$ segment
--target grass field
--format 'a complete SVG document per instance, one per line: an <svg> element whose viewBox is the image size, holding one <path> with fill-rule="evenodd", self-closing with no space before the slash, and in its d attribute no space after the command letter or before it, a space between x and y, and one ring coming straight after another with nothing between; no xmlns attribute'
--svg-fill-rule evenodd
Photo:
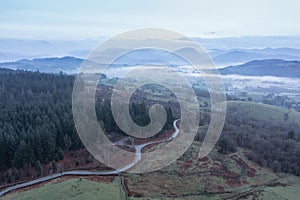
<svg viewBox="0 0 300 200"><path fill-rule="evenodd" d="M238 112L249 117L254 118L259 120L260 119L266 120L275 121L279 123L287 123L287 122L300 124L300 113L295 111L291 111L287 109L275 106L264 104L255 103L242 101L227 101L227 106L229 111L232 112ZM288 114L287 118L285 118L285 114Z"/></svg>
<svg viewBox="0 0 300 200"><path fill-rule="evenodd" d="M293 200L293 199L295 200L300 198L300 192L299 194L300 187L300 183L298 182L297 184L297 182L293 184L295 185L284 186L286 187L279 186L277 187L266 187L260 196L260 199L265 199L280 200L284 199ZM290 177L289 180L291 179ZM298 181L300 180L295 180Z"/></svg>
<svg viewBox="0 0 300 200"><path fill-rule="evenodd" d="M111 182L98 182L89 180L82 178L74 178L70 179L64 180L58 179L50 182L46 184L39 187L36 187L30 190L19 192L12 193L0 198L2 200L65 200L84 200L82 199L91 200L115 200L124 199L125 195L123 191L120 187L120 182L119 178L117 178Z"/></svg>

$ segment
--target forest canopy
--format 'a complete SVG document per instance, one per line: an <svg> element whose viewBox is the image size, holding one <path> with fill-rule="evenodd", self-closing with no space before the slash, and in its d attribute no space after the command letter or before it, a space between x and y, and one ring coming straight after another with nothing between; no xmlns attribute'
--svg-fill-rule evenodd
<svg viewBox="0 0 300 200"><path fill-rule="evenodd" d="M84 148L77 133L73 119L72 112L72 94L75 77L70 75L61 74L48 74L36 72L18 71L4 71L2 70L0 74L0 164L2 171L11 167L21 168L24 164L29 164L34 165L37 161L46 164L52 161L57 161L64 158L64 150L76 150ZM113 131L123 134L114 121L111 110L108 96L100 97L96 98L96 112L100 123L108 134ZM149 123L148 108L144 102L132 102L130 105L130 112L135 122L141 125L146 125ZM166 108L168 115L168 120L164 128L169 130L172 126L173 116L170 108Z"/></svg>

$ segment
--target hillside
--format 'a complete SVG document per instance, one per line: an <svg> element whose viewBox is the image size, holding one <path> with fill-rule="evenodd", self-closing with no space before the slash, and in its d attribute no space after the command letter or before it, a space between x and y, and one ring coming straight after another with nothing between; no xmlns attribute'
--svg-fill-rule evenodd
<svg viewBox="0 0 300 200"><path fill-rule="evenodd" d="M300 125L300 113L295 111L291 111L287 109L275 106L265 104L255 103L243 101L227 101L227 108L229 113L234 113L234 112L242 114L244 118L250 118L258 120L264 121L265 123L270 122L281 124L286 123L296 123Z"/></svg>
<svg viewBox="0 0 300 200"><path fill-rule="evenodd" d="M299 78L300 76L300 61L288 61L277 59L269 59L267 60L257 60L251 61L241 65L231 66L224 68L220 69L221 74L225 75L230 74L234 74L250 76L271 76L282 77Z"/></svg>
<svg viewBox="0 0 300 200"><path fill-rule="evenodd" d="M299 155L300 151L299 144L300 140L299 133L299 125L300 113L269 105L239 101L227 101L228 110L225 126L218 143L208 156L203 158L197 158L202 140L194 142L186 153L170 165L158 171L142 174L124 174L124 188L117 177L108 182L101 176L62 178L30 188L14 192L1 198L1 200L20 199L38 199L43 196L49 196L49 191L56 191L56 199L66 198L71 200L85 198L93 199L97 196L101 199L104 193L105 199L112 192L116 195L128 195L131 200L145 199L149 200L160 199L268 199L280 200L284 199L297 200L300 193L300 171L293 171L300 168ZM158 144L145 149L145 151L153 151L165 144ZM206 130L205 126L199 130L199 135ZM290 135L289 130L294 130L297 135ZM61 190L62 186L66 189Z"/></svg>
<svg viewBox="0 0 300 200"><path fill-rule="evenodd" d="M296 200L299 194L300 184L300 178L291 175L281 174L277 174L250 161L246 157L247 151L240 149L238 152L225 155L219 153L216 148L205 158L198 159L197 156L201 144L195 141L188 151L179 159L173 162L170 166L155 172L143 174L124 174L124 179L125 191L120 182L119 178L94 177L62 178L30 188L14 192L1 198L1 200L22 199L30 198L34 200L43 197L49 197L49 199L63 199L74 200L86 198L91 199L125 199L124 191L128 195L130 200L144 200L173 199L177 200L186 199L245 199L270 199L279 200L283 199ZM153 149L158 147L152 147L149 151ZM50 195L53 190L54 194Z"/></svg>
<svg viewBox="0 0 300 200"><path fill-rule="evenodd" d="M127 184L128 192L131 196L137 197L131 199L158 199L162 198L179 199L265 199L261 197L269 196L272 199L282 199L285 197L291 200L296 200L299 193L300 186L299 182L300 178L291 175L281 174L275 174L270 170L260 166L246 158L247 152L245 149L239 149L237 152L224 155L218 152L216 147L207 157L198 159L197 156L201 143L194 142L188 151L179 159L173 162L170 166L158 171L146 174L128 174L124 177Z"/></svg>

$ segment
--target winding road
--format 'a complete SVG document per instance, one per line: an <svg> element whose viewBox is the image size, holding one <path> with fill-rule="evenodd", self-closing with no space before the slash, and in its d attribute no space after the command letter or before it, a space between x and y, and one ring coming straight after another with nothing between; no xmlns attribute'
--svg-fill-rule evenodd
<svg viewBox="0 0 300 200"><path fill-rule="evenodd" d="M173 121L173 126L175 130L173 134L168 138L164 140L160 141L154 141L138 145L134 145L132 146L135 150L136 153L133 162L119 169L114 170L110 171L100 171L96 172L86 171L70 171L59 173L54 174L47 176L34 180L12 186L0 191L0 196L2 196L12 191L23 188L27 187L44 182L61 177L68 175L111 175L118 174L131 168L141 161L142 157L142 149L146 146L153 144L165 142L168 142L176 138L179 133L179 128L177 127L177 123L179 119ZM126 141L130 138L129 137L123 138L115 143L114 144L122 146L123 145L125 145L125 141Z"/></svg>

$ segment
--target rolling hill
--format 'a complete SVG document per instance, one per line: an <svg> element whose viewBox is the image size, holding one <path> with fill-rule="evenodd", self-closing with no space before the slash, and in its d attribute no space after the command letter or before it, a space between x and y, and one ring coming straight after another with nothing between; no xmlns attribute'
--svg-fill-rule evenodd
<svg viewBox="0 0 300 200"><path fill-rule="evenodd" d="M300 78L300 61L287 61L279 59L268 59L266 60L257 60L251 61L241 65L231 66L220 69L221 74L226 75L231 74L235 74L249 76L270 76L281 77Z"/></svg>
<svg viewBox="0 0 300 200"><path fill-rule="evenodd" d="M291 123L295 123L300 124L300 113L292 110L288 110L288 109L266 104L249 102L243 101L227 101L227 106L228 112L238 112L243 114L243 117L255 119L260 120L266 123L270 121L274 122L278 124ZM285 116L287 113L288 117L286 119Z"/></svg>

